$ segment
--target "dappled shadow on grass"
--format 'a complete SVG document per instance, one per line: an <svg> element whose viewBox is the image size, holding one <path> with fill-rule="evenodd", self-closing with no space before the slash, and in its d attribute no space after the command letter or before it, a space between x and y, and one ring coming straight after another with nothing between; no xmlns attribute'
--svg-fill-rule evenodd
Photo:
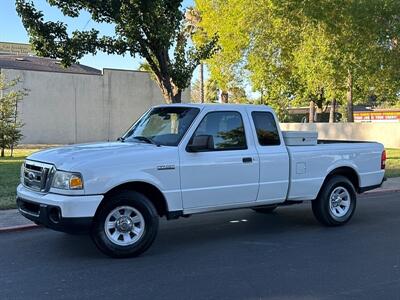
<svg viewBox="0 0 400 300"><path fill-rule="evenodd" d="M0 209L7 209L16 207L15 203L16 189L20 179L20 172L21 164L23 160L22 158L17 158L13 159L0 159Z"/></svg>
<svg viewBox="0 0 400 300"><path fill-rule="evenodd" d="M25 157L12 157L6 156L8 157L1 157L0 160L0 164L2 163L6 163L15 161L22 162L24 161Z"/></svg>
<svg viewBox="0 0 400 300"><path fill-rule="evenodd" d="M388 177L399 177L400 175L400 159L396 159L392 157L391 157L387 159L386 163L386 167L385 176Z"/></svg>

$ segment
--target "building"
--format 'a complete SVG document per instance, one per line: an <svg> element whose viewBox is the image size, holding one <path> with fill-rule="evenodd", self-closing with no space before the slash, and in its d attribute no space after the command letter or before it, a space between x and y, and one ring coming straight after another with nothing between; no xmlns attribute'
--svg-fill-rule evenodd
<svg viewBox="0 0 400 300"><path fill-rule="evenodd" d="M383 109L364 107L366 106L354 105L353 110L354 122L374 122L400 122L400 109L398 108ZM289 122L308 123L309 113L309 107L298 107L294 108L288 108L289 116ZM330 107L327 107L325 111L318 113L318 122L329 122L329 111ZM336 110L335 115L335 121L339 123L342 118L342 114Z"/></svg>
<svg viewBox="0 0 400 300"><path fill-rule="evenodd" d="M24 144L65 144L98 141L115 140L125 132L138 117L150 107L164 102L160 89L147 72L110 69L99 70L79 64L74 64L68 68L64 68L58 60L24 55L0 55L0 71L9 79L20 78L19 89L25 89L28 93L18 107L21 121L25 124L22 130ZM186 90L182 95L182 101L187 102L190 98L190 91Z"/></svg>
<svg viewBox="0 0 400 300"><path fill-rule="evenodd" d="M400 109L392 108L394 109L368 109L356 111L354 111L354 122L400 122Z"/></svg>
<svg viewBox="0 0 400 300"><path fill-rule="evenodd" d="M0 55L20 55L33 56L34 52L31 45L29 44L20 43L6 42L0 42Z"/></svg>

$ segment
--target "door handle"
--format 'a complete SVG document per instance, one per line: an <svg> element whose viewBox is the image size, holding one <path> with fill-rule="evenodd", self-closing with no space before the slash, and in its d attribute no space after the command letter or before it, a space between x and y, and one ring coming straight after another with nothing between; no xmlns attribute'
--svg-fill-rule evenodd
<svg viewBox="0 0 400 300"><path fill-rule="evenodd" d="M242 157L242 162L245 163L252 163L253 159L250 157L244 157L243 159Z"/></svg>

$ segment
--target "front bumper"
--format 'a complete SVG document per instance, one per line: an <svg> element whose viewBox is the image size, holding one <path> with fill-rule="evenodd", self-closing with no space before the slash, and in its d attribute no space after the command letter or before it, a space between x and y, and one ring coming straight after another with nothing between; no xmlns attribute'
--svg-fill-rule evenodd
<svg viewBox="0 0 400 300"><path fill-rule="evenodd" d="M72 233L89 231L87 230L91 227L92 220L103 197L102 195L82 196L71 196L52 194L43 194L31 191L20 184L17 189L17 205L19 210L22 215L36 223L58 231L68 232Z"/></svg>

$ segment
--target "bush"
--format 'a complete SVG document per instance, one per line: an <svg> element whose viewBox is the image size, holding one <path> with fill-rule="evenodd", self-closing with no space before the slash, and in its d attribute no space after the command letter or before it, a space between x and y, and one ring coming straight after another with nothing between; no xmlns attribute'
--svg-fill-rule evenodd
<svg viewBox="0 0 400 300"><path fill-rule="evenodd" d="M19 78L12 80L7 80L4 74L0 74L0 141L1 157L4 157L5 149L11 149L11 156L13 155L13 151L14 147L18 144L22 137L21 130L23 125L18 119L18 104L23 98L26 94L26 91L22 90L16 90L14 89L19 82Z"/></svg>

